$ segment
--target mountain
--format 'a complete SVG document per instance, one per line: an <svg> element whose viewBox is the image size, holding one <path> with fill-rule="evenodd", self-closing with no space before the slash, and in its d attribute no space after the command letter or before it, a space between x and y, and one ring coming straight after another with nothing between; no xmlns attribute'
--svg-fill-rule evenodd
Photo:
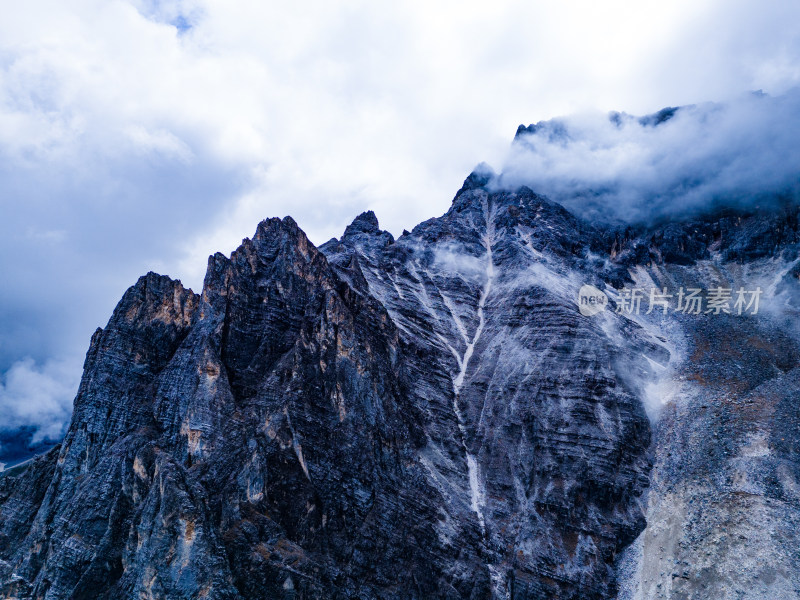
<svg viewBox="0 0 800 600"><path fill-rule="evenodd" d="M793 203L712 211L684 220L621 226L591 224L525 187L499 190L483 166L468 176L447 212L394 239L369 211L356 218L341 237L316 248L291 218L266 220L231 256L212 255L200 295L165 276L148 273L125 293L105 328L97 330L91 340L69 430L60 445L0 478L0 598L425 599L796 598L800 593L800 448L799 213ZM699 315L681 308L693 288L705 304ZM604 308L588 315L581 301L589 288ZM738 290L747 293L748 306L736 303ZM720 304L721 289L731 290L728 304ZM640 291L641 311L632 310Z"/></svg>

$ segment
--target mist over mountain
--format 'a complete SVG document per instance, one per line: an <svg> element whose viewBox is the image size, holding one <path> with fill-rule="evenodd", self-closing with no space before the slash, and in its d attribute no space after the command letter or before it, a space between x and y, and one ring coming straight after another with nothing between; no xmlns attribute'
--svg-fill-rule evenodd
<svg viewBox="0 0 800 600"><path fill-rule="evenodd" d="M796 88L776 98L756 92L726 103L711 103L669 108L648 116L638 117L623 113L575 115L520 127L501 173L493 182L493 189L512 189L526 185L579 215L590 219L631 223L690 217L727 207L742 209L798 201L800 193L800 90Z"/></svg>

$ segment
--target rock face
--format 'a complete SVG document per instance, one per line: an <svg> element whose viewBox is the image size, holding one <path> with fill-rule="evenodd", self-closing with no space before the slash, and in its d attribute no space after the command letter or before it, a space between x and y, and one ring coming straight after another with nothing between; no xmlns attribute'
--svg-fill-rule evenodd
<svg viewBox="0 0 800 600"><path fill-rule="evenodd" d="M648 500L647 528L620 560L622 590L618 599L790 599L800 597L800 403L800 296L797 207L786 207L768 212L724 216L687 223L659 241L682 253L680 261L633 268L633 280L674 290L691 287L710 289L720 286L734 289L762 289L760 314L742 318L731 305L731 314L693 316L672 314L669 323L649 324L668 331L673 358L649 390L664 406L654 427L654 463Z"/></svg>
<svg viewBox="0 0 800 600"><path fill-rule="evenodd" d="M231 256L212 255L200 296L165 276L149 273L126 292L106 327L93 335L69 431L60 446L0 478L0 598L571 599L647 598L790 598L799 592L800 438L797 324L798 210L709 215L696 221L623 229L595 228L528 189L494 191L488 173L479 170L468 177L448 212L395 239L367 212L348 226L342 238L315 248L291 218L266 220ZM764 316L602 313L584 317L575 301L584 283L609 292L624 287L706 287L725 282L761 285L774 310ZM773 558L757 566L751 547Z"/></svg>

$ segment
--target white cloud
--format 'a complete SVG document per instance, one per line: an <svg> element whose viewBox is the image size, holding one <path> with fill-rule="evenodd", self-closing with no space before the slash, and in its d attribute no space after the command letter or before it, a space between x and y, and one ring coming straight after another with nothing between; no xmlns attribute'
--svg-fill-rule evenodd
<svg viewBox="0 0 800 600"><path fill-rule="evenodd" d="M11 430L26 426L37 428L32 441L37 442L43 439L59 439L71 413L73 400L77 390L80 376L79 363L60 361L49 361L43 365L36 365L32 359L26 358L13 364L0 381L0 429Z"/></svg>
<svg viewBox="0 0 800 600"><path fill-rule="evenodd" d="M193 156L191 151L187 144L168 131L164 130L149 130L141 126L130 126L124 130L126 136L134 146L134 153L154 153L166 159L174 158L183 163L190 163Z"/></svg>
<svg viewBox="0 0 800 600"><path fill-rule="evenodd" d="M781 193L800 198L800 92L799 88L776 98L760 95L747 95L724 104L706 104L681 108L672 117L656 126L628 115L587 114L554 120L537 125L535 131L521 136L510 152L498 184L512 189L524 184L585 216L633 221L703 210L713 203L729 206L751 205L772 200Z"/></svg>

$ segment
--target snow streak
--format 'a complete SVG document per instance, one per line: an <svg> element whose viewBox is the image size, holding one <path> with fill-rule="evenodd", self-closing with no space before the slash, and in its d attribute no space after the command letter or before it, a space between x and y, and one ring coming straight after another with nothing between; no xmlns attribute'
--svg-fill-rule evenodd
<svg viewBox="0 0 800 600"><path fill-rule="evenodd" d="M492 251L492 244L494 240L494 222L489 210L488 199L484 199L484 213L486 224L486 231L483 240L486 251L486 280L479 299L477 311L478 319L478 324L471 341L467 344L463 356L456 356L459 367L459 371L453 380L453 407L457 420L467 461L471 500L471 508L476 513L482 530L485 535L485 522L483 512L485 504L485 494L480 485L480 471L476 458L470 453L466 441L466 430L464 419L458 406L460 394L471 358L485 326L485 304L491 289L495 274Z"/></svg>

